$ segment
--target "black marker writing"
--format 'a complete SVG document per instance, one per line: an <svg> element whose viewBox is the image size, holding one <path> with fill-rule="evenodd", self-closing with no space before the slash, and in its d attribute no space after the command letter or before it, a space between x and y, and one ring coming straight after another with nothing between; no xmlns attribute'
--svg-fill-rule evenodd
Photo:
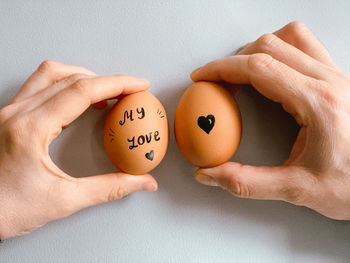
<svg viewBox="0 0 350 263"><path fill-rule="evenodd" d="M142 117L138 116L138 119L143 119L145 116L145 111L143 107L141 107L140 111L139 108L136 109L137 113L142 115L140 116Z"/></svg>
<svg viewBox="0 0 350 263"><path fill-rule="evenodd" d="M131 150L134 148L138 147L138 145L135 145L135 137L131 138L133 139L128 139L127 138L128 142L132 142L132 143L129 147L130 151Z"/></svg>
<svg viewBox="0 0 350 263"><path fill-rule="evenodd" d="M154 135L155 141L159 141L160 139L159 135L159 131L155 131Z"/></svg>
<svg viewBox="0 0 350 263"><path fill-rule="evenodd" d="M123 120L120 120L119 123L122 127L124 125L127 119L130 119L130 121L134 121L133 115L133 111L132 109L128 111L128 110L125 111L123 116ZM139 108L136 108L136 113L137 111L138 117L136 118L140 119L143 119L145 116L145 111L143 107Z"/></svg>
<svg viewBox="0 0 350 263"><path fill-rule="evenodd" d="M131 150L146 143L151 143L153 137L155 141L159 141L160 140L159 131L158 131L153 132L155 133L151 132L147 134L138 136L136 140L135 136L129 139L128 137L127 141L131 143L131 145L129 145L129 149Z"/></svg>
<svg viewBox="0 0 350 263"><path fill-rule="evenodd" d="M132 110L128 111L127 110L124 112L124 116L122 117L124 117L123 121L121 121L123 120L119 121L119 123L121 126L125 124L126 120L126 119L130 119L131 121L135 120L133 118L133 112Z"/></svg>

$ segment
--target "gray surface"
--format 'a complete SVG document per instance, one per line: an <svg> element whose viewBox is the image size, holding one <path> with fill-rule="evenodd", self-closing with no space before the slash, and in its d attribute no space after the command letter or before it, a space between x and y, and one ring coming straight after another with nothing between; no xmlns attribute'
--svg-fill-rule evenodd
<svg viewBox="0 0 350 263"><path fill-rule="evenodd" d="M341 1L134 1L11 1L1 0L0 5L0 106L4 105L15 93L26 78L42 60L49 58L66 63L84 66L100 74L123 73L149 78L152 84L151 90L163 103L169 116L171 128L177 103L185 88L190 84L189 73L198 66L212 59L230 54L240 46L266 32L270 32L295 19L303 20L323 42L344 72L350 73L350 33L349 1ZM159 191L155 193L138 193L121 200L85 210L65 219L51 223L29 235L9 240L0 245L0 262L248 262L350 262L350 224L327 219L308 209L276 201L259 201L238 199L219 189L202 186L194 181L192 175L194 169L179 153L172 134L168 152L163 162L153 173L159 183ZM237 98L243 115L244 133L242 143L234 159L245 163L258 164L278 164L287 157L298 128L294 121L276 105L266 100L251 89L240 90ZM104 152L102 144L102 127L106 111L90 109L58 138L51 147L51 154L58 165L74 176L85 176L114 170Z"/></svg>

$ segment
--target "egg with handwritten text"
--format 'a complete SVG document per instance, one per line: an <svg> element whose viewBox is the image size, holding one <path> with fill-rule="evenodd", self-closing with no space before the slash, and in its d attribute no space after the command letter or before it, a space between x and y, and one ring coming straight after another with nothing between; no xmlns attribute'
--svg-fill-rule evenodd
<svg viewBox="0 0 350 263"><path fill-rule="evenodd" d="M104 128L104 144L106 152L113 164L122 171L131 174L137 175L147 173L156 167L162 160L167 150L169 136L169 132L167 116L164 108L158 99L149 92L144 91L128 95L119 100L111 110L106 120Z"/></svg>
<svg viewBox="0 0 350 263"><path fill-rule="evenodd" d="M221 164L229 160L238 148L240 142L242 126L241 123L241 115L238 107L232 95L221 85L214 83L201 81L193 84L184 93L177 107L175 118L175 136L178 147L187 160L196 166L203 167L213 167Z"/></svg>

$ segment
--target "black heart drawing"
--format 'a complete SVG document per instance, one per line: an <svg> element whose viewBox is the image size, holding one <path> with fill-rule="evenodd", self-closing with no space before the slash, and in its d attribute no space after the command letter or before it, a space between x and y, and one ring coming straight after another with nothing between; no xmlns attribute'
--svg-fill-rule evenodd
<svg viewBox="0 0 350 263"><path fill-rule="evenodd" d="M145 154L145 157L151 161L153 160L154 156L154 152L152 149L150 152Z"/></svg>
<svg viewBox="0 0 350 263"><path fill-rule="evenodd" d="M208 135L213 128L215 123L215 117L211 114L206 116L200 116L197 121L198 126L204 131L205 131Z"/></svg>

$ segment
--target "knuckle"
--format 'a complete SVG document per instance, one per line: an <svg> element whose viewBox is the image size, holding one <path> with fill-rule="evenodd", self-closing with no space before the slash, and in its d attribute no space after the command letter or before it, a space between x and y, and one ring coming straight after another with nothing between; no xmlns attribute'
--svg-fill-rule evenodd
<svg viewBox="0 0 350 263"><path fill-rule="evenodd" d="M324 91L322 95L323 104L325 104L324 111L323 115L325 116L327 120L331 122L334 128L339 128L343 126L344 113L346 112L343 101L342 102L343 98L340 97L335 94L331 91ZM329 126L329 123L325 123L325 125Z"/></svg>
<svg viewBox="0 0 350 263"><path fill-rule="evenodd" d="M340 108L341 102L340 98L333 92L329 90L323 92L322 97L324 100L331 108L336 109Z"/></svg>
<svg viewBox="0 0 350 263"><path fill-rule="evenodd" d="M109 193L106 200L111 201L123 198L125 196L129 193L128 192L127 188L121 186L117 186L117 187L112 188Z"/></svg>
<svg viewBox="0 0 350 263"><path fill-rule="evenodd" d="M56 63L52 60L44 60L39 66L37 70L38 71L42 73L46 73L52 71L54 68Z"/></svg>
<svg viewBox="0 0 350 263"><path fill-rule="evenodd" d="M267 33L258 38L256 42L257 48L260 52L267 52L272 49L275 46L276 40L279 38L273 34L269 33Z"/></svg>
<svg viewBox="0 0 350 263"><path fill-rule="evenodd" d="M15 147L22 144L24 145L29 143L29 142L34 139L25 132L28 130L28 121L26 118L20 117L14 117L7 121L2 130L1 139L2 139L1 144L3 144L9 153L14 147Z"/></svg>
<svg viewBox="0 0 350 263"><path fill-rule="evenodd" d="M295 36L297 36L305 34L306 32L310 32L309 31L308 27L302 22L297 20L292 22L291 22L287 25L287 29L289 33Z"/></svg>
<svg viewBox="0 0 350 263"><path fill-rule="evenodd" d="M89 77L85 74L80 73L76 73L74 74L73 74L67 77L62 80L63 83L69 85L81 79Z"/></svg>
<svg viewBox="0 0 350 263"><path fill-rule="evenodd" d="M302 206L307 204L308 200L308 196L309 195L308 189L315 189L316 182L312 175L307 174L303 171L296 170L294 173L286 176L286 180L282 186L280 196L286 201L298 205Z"/></svg>
<svg viewBox="0 0 350 263"><path fill-rule="evenodd" d="M70 86L71 90L80 94L84 96L87 91L89 82L87 79L81 78L76 81Z"/></svg>
<svg viewBox="0 0 350 263"><path fill-rule="evenodd" d="M67 78L70 79L72 81L76 81L80 79L87 78L88 75L80 73L76 73L71 75Z"/></svg>
<svg viewBox="0 0 350 263"><path fill-rule="evenodd" d="M301 189L298 187L294 186L292 187L285 187L282 191L282 196L283 196L285 201L292 203L296 205L303 205L304 203L303 193Z"/></svg>
<svg viewBox="0 0 350 263"><path fill-rule="evenodd" d="M330 90L327 90L323 92L323 96L322 97L326 102L332 108L336 109L340 107L341 103L341 101L340 97L336 95L334 91Z"/></svg>
<svg viewBox="0 0 350 263"><path fill-rule="evenodd" d="M250 187L246 184L236 179L231 179L229 183L229 189L232 194L238 197L245 198L247 198L251 197L251 191Z"/></svg>
<svg viewBox="0 0 350 263"><path fill-rule="evenodd" d="M224 174L229 174L230 176L226 178L225 178L223 183L227 190L234 195L238 197L247 198L251 197L252 195L252 186L245 182L244 179L236 175L240 174L240 169L245 166L244 165L238 164L233 164L222 167L222 172ZM233 170L236 172L232 173L232 171Z"/></svg>
<svg viewBox="0 0 350 263"><path fill-rule="evenodd" d="M258 72L269 66L272 62L273 60L272 56L269 55L264 53L255 53L257 54L250 55L248 58L248 68L253 71L258 71Z"/></svg>
<svg viewBox="0 0 350 263"><path fill-rule="evenodd" d="M316 93L317 97L319 97L329 108L333 109L337 109L341 108L342 104L342 97L338 95L338 90L333 87L329 87L331 86L327 83L325 82L320 83L320 81L318 84L313 86L313 88Z"/></svg>

